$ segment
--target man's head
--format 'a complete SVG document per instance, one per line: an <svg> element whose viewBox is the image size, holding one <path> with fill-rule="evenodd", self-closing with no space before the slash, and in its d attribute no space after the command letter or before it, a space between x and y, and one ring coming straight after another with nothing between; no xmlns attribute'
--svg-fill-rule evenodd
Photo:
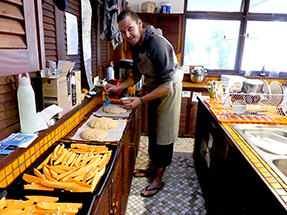
<svg viewBox="0 0 287 215"><path fill-rule="evenodd" d="M141 45L143 42L143 23L137 14L132 11L129 9L125 9L118 15L117 19L118 25L123 38L132 45L134 46L137 44Z"/></svg>

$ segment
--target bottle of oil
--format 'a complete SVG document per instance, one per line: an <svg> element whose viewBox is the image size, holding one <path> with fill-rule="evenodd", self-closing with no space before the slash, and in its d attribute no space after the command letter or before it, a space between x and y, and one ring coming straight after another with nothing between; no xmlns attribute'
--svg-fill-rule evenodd
<svg viewBox="0 0 287 215"><path fill-rule="evenodd" d="M75 106L77 103L77 97L76 92L77 94L76 89L76 77L74 72L72 70L71 75L71 90L72 102L72 106Z"/></svg>
<svg viewBox="0 0 287 215"><path fill-rule="evenodd" d="M19 74L19 86L17 92L18 107L19 111L20 123L21 132L24 134L32 134L36 132L37 130L37 122L36 111L35 98L35 94L30 81L29 75L30 74L26 73L26 77L21 74Z"/></svg>

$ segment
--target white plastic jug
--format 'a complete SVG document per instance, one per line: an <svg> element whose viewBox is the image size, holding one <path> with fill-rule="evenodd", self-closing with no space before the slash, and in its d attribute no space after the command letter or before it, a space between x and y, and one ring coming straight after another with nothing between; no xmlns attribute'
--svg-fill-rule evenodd
<svg viewBox="0 0 287 215"><path fill-rule="evenodd" d="M37 130L37 118L36 113L35 96L34 91L31 85L30 78L28 73L26 73L26 77L21 74L19 74L19 86L17 91L18 107L20 120L20 124L21 132L24 134L32 134L36 132Z"/></svg>

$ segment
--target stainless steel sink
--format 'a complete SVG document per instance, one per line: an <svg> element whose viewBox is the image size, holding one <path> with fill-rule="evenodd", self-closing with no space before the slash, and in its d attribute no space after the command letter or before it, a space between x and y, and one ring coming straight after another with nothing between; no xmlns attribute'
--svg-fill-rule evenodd
<svg viewBox="0 0 287 215"><path fill-rule="evenodd" d="M279 125L270 125L248 124L233 124L233 126L237 131L249 144L268 164L281 178L287 184L287 126Z"/></svg>
<svg viewBox="0 0 287 215"><path fill-rule="evenodd" d="M281 158L283 159L277 159L273 160L274 165L287 177L287 158L285 159Z"/></svg>
<svg viewBox="0 0 287 215"><path fill-rule="evenodd" d="M241 125L237 127L240 131L240 132L248 141L255 145L263 151L279 155L287 155L287 128L284 126L277 127L265 126L259 126L249 125L247 128L247 125Z"/></svg>

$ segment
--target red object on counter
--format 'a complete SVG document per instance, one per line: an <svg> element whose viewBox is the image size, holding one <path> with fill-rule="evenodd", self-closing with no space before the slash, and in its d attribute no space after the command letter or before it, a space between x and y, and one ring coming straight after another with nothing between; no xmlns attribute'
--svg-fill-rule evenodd
<svg viewBox="0 0 287 215"><path fill-rule="evenodd" d="M110 83L114 85L118 85L121 84L121 80L117 79L112 79L111 78ZM119 96L122 92L122 90L120 90L115 93L112 94Z"/></svg>

